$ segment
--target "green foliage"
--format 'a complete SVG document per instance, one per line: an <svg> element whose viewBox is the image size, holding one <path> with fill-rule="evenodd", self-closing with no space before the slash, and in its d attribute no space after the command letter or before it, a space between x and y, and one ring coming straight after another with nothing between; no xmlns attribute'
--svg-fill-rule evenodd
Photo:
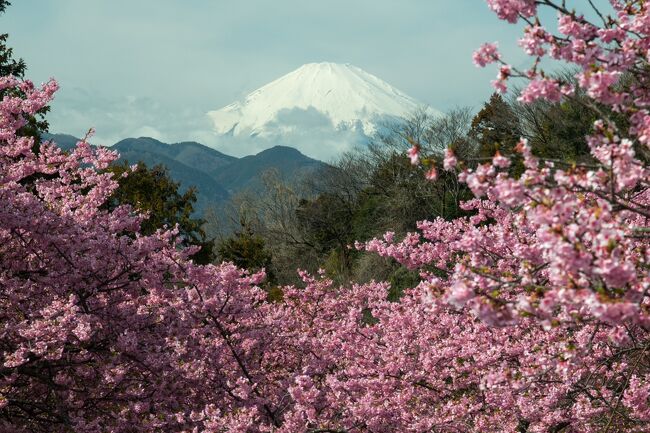
<svg viewBox="0 0 650 433"><path fill-rule="evenodd" d="M514 162L510 171L515 176L523 171L523 165L514 149L521 136L528 139L534 154L542 158L569 163L586 162L591 158L588 146L584 137L592 133L593 123L598 117L598 110L606 110L606 107L595 107L583 92L578 91L575 95L568 97L558 104L540 100L532 104L520 104L514 99L508 102L499 95L494 94L472 121L472 126L469 136L478 143L478 162L484 162L492 158L497 152L511 157ZM572 74L566 73L570 80ZM615 112L609 114L616 116Z"/></svg>
<svg viewBox="0 0 650 433"><path fill-rule="evenodd" d="M338 195L331 193L324 193L312 200L301 200L296 211L297 221L300 229L304 234L305 241L324 258L323 266L333 275L349 276L352 264L351 259L351 252L347 246L353 241L352 237L354 230L352 223L355 211L353 207L354 203L348 202Z"/></svg>
<svg viewBox="0 0 650 433"><path fill-rule="evenodd" d="M523 172L523 165L515 147L521 137L527 138L538 156L569 162L589 158L584 138L590 131L595 117L592 109L588 109L579 95L560 104L540 103L525 106L494 93L475 116L470 110L458 109L441 118L431 118L419 113L403 125L384 131L366 148L345 155L332 167L326 167L314 176L308 186L308 194L300 197L278 181L264 191L262 200L247 207L257 217L255 230L239 232L220 246L220 256L244 267L274 269L278 284L299 284L294 269L296 264L312 273L321 268L336 282L382 280L391 282L390 300L398 300L405 288L412 287L419 282L418 272L409 271L389 260L348 248L356 242L382 236L387 231L394 231L397 239L415 229L418 221L440 217L449 220L468 215L459 204L474 197L471 191L459 181L456 171L445 171L442 166L443 150L450 146L459 159L470 166L487 162L498 152L512 158L511 175ZM413 167L405 154L410 145L409 139L421 145L423 166ZM438 174L435 181L427 180L424 175L434 165Z"/></svg>
<svg viewBox="0 0 650 433"><path fill-rule="evenodd" d="M437 181L427 181L421 168L413 167L404 155L391 150L375 161L366 178L354 194L350 194L348 190L338 187L336 182L331 182L328 189L311 199L302 199L296 210L296 218L303 241L315 252L319 262L314 263L311 270L322 267L330 278L342 283L350 279L364 280L365 264L358 263L364 254L348 247L358 240L363 241L390 231L395 231L399 236L415 229L418 221L440 217L449 219L466 214L460 207L460 201L472 198L466 186L459 183L455 173L446 172L440 167ZM386 272L384 278L394 283L392 296L395 300L406 286L418 280L416 275L404 274L400 267L383 267ZM322 173L322 178L344 176L340 171ZM430 164L440 165L440 156L432 155L428 158Z"/></svg>
<svg viewBox="0 0 650 433"><path fill-rule="evenodd" d="M497 151L504 155L512 155L514 152L514 148L521 135L518 119L509 104L498 93L494 93L490 99L473 119L469 135L473 139L479 143L478 157L483 158L492 158Z"/></svg>
<svg viewBox="0 0 650 433"><path fill-rule="evenodd" d="M522 136L528 139L534 154L542 158L568 163L588 163L593 160L585 137L593 133L593 124L595 120L604 116L615 122L623 132L629 127L629 121L626 114L614 112L611 108L597 103L587 96L584 90L576 86L576 92L557 103L539 100L532 104L521 104L514 101L509 104L520 126ZM575 71L567 70L557 75L567 82L575 82ZM624 77L619 85L624 87L629 86L629 77Z"/></svg>
<svg viewBox="0 0 650 433"><path fill-rule="evenodd" d="M298 222L307 235L307 241L322 252L330 251L332 248L346 246L352 232L352 224L353 210L348 207L340 198L333 194L328 193L324 193L312 200L302 199L296 212Z"/></svg>
<svg viewBox="0 0 650 433"><path fill-rule="evenodd" d="M402 295L405 289L415 287L420 281L419 271L409 270L402 266L396 266L395 269L388 279L391 285L389 293L389 300L394 301L398 300Z"/></svg>
<svg viewBox="0 0 650 433"><path fill-rule="evenodd" d="M512 108L498 93L493 93L489 100L472 120L472 126L469 132L469 136L478 143L477 163L482 163L491 160L498 153L511 157L514 163L511 171L513 175L523 172L523 165L518 160L515 147L521 136L521 130L519 120Z"/></svg>
<svg viewBox="0 0 650 433"><path fill-rule="evenodd" d="M521 123L511 104L505 101L500 94L494 93L479 112L473 119L469 133L470 138L478 144L476 159L471 165L489 162L497 153L510 157L513 163L509 171L511 175L518 177L524 170L523 162L514 148L522 136Z"/></svg>
<svg viewBox="0 0 650 433"><path fill-rule="evenodd" d="M157 166L150 168L140 162L133 171L126 162L121 164L114 164L108 168L120 185L106 205L110 209L123 204L128 204L149 216L142 224L141 229L142 234L148 235L163 227L174 227L177 223L183 246L200 246L201 250L192 257L197 263L208 263L213 261L212 242L206 240L205 235L201 227L204 221L192 217L193 206L196 201L196 195L195 190L191 188L181 194L179 190L179 184L171 179L167 170L164 166Z"/></svg>
<svg viewBox="0 0 650 433"><path fill-rule="evenodd" d="M23 78L26 70L26 63L21 59L16 60L13 56L13 49L9 48L6 44L8 38L8 34L0 34L0 76L6 76L11 75L19 78ZM11 3L6 0L0 0L0 14L4 13L6 9Z"/></svg>
<svg viewBox="0 0 650 433"><path fill-rule="evenodd" d="M540 125L540 134L536 137L532 144L535 153L540 157L574 161L581 159L589 155L589 148L584 137L591 133L593 124L597 117L594 112L587 110L574 100L568 100L561 103L551 105L545 110L545 114Z"/></svg>
<svg viewBox="0 0 650 433"><path fill-rule="evenodd" d="M370 194L363 192L358 198L358 207L351 221L353 230L352 236L355 240L370 239L377 233L377 223L381 217L381 198L375 194Z"/></svg>
<svg viewBox="0 0 650 433"><path fill-rule="evenodd" d="M270 253L266 248L264 239L260 236L255 234L251 228L246 224L242 222L242 228L232 236L220 242L217 247L218 260L231 262L241 268L253 271L265 270L267 274L267 282L273 284L275 281L272 270L272 257ZM281 297L281 293L276 290L272 294Z"/></svg>
<svg viewBox="0 0 650 433"><path fill-rule="evenodd" d="M11 75L19 78L23 78L26 71L26 65L23 59L16 60L13 56L13 49L7 46L8 34L0 34L0 74L3 76Z"/></svg>

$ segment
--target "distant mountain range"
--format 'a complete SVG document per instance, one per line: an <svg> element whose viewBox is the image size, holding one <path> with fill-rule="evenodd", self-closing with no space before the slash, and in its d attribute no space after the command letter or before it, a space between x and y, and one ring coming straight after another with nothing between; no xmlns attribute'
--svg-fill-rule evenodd
<svg viewBox="0 0 650 433"><path fill-rule="evenodd" d="M171 177L181 184L183 190L193 185L198 189L196 210L200 213L212 204L224 204L235 194L243 190L260 188L262 173L275 169L283 180L293 182L322 168L326 164L304 155L297 148L317 157L330 157L358 145L363 145L386 124L401 120L422 109L434 117L440 113L421 103L368 72L352 65L323 62L306 64L254 91L243 99L220 109L208 113L216 133L220 136L219 147L241 155L241 149L265 149L254 155L237 158L196 142L184 142L169 144L147 137L123 139L112 146L129 163L143 162L149 166L164 164L169 170ZM61 134L46 134L43 138L53 140L66 150L72 148L78 140L73 136ZM296 148L279 145L289 143Z"/></svg>
<svg viewBox="0 0 650 433"><path fill-rule="evenodd" d="M269 144L288 143L309 155L326 160L357 145L364 144L377 132L417 112L424 111L432 116L439 116L440 112L413 98L377 77L353 65L327 62L306 64L250 93L245 97L222 108L206 113L212 122L214 131L220 138L219 149L232 149L234 154L239 148L261 148Z"/></svg>
<svg viewBox="0 0 650 433"><path fill-rule="evenodd" d="M302 178L316 172L325 166L323 162L307 157L294 148L283 146L276 146L254 155L238 158L225 154L196 142L185 142L169 144L147 137L124 139L110 147L120 153L120 160L132 163L142 162L151 167L160 164L166 166L172 178L180 184L183 191L192 186L197 188L197 201L196 210L199 215L210 205L219 207L229 200L236 193L261 187L261 174L274 169L284 181L297 182ZM46 133L41 136L45 140L51 140L64 150L74 148L79 139L71 135Z"/></svg>

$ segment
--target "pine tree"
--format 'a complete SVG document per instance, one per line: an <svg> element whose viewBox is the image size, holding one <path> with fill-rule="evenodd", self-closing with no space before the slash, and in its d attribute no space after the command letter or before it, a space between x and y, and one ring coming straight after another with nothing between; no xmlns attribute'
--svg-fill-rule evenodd
<svg viewBox="0 0 650 433"><path fill-rule="evenodd" d="M479 143L479 157L486 158L492 158L498 150L503 155L508 155L512 154L514 148L521 135L518 127L519 123L515 114L509 105L498 93L494 93L478 114L473 118L469 135Z"/></svg>
<svg viewBox="0 0 650 433"><path fill-rule="evenodd" d="M241 228L232 236L221 241L217 248L218 256L221 261L231 262L240 268L247 269L254 271L265 270L267 275L267 282L274 283L275 279L271 270L272 262L272 255L267 249L263 238L255 233L250 226L245 221L241 221Z"/></svg>

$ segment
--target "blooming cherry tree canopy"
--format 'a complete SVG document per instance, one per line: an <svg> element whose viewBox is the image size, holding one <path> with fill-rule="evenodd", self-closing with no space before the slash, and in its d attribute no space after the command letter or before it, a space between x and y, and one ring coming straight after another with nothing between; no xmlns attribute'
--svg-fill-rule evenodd
<svg viewBox="0 0 650 433"><path fill-rule="evenodd" d="M69 154L46 142L37 149L32 139L17 134L27 119L50 101L58 86L52 81L39 88L11 77L0 78L0 89L14 89L0 103L0 429L7 432L210 432L350 432L565 432L594 433L650 431L649 192L648 147L650 143L650 8L645 1L610 1L611 11L588 10L595 23L557 1L488 0L488 5L503 21L528 23L520 45L534 60L531 68L522 72L506 64L493 43L481 47L474 58L478 66L500 63L496 87L503 91L514 76L530 80L521 94L521 102L570 99L580 88L588 94L590 107L601 115L586 140L592 159L582 163L542 160L523 139L514 158L498 154L489 162L472 166L447 149L442 167L459 175L477 197L463 205L471 216L452 220L421 221L418 231L396 241L393 232L356 246L420 270L421 282L396 302L388 302L389 284L380 282L337 287L323 275L301 274L304 287L283 287L281 300L272 302L258 285L264 277L227 264L200 266L188 259L194 251L177 246L174 227L144 237L138 230L143 217L126 205L107 212L103 205L118 185L103 169L118 156L109 150L92 148L84 139ZM578 66L575 83L554 78L539 67L546 56ZM546 30L537 12L546 7L558 13L557 31ZM420 163L419 147L415 142L408 155L414 164ZM524 167L519 177L509 174L514 163Z"/></svg>

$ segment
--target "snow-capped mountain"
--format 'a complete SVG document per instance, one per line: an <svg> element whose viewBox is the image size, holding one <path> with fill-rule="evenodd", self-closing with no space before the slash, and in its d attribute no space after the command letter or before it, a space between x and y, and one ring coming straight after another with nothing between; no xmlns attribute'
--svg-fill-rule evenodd
<svg viewBox="0 0 650 433"><path fill-rule="evenodd" d="M252 92L242 100L208 113L218 134L239 137L255 137L270 138L287 136L295 132L303 134L307 130L355 131L366 136L371 136L384 121L392 119L406 117L419 109L428 109L433 115L438 113L368 72L349 64L323 63L309 63Z"/></svg>

